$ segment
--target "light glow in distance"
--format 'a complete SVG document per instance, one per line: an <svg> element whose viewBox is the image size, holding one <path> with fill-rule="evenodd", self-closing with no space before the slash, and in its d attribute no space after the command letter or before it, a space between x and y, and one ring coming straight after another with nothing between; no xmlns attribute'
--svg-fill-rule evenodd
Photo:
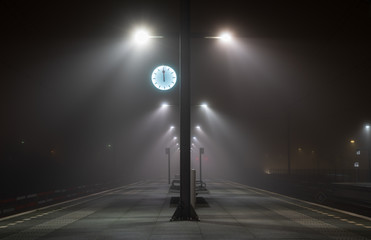
<svg viewBox="0 0 371 240"><path fill-rule="evenodd" d="M166 108L170 106L168 103L162 103L161 106L161 108Z"/></svg>
<svg viewBox="0 0 371 240"><path fill-rule="evenodd" d="M208 108L208 105L206 103L202 103L200 106L204 108Z"/></svg>

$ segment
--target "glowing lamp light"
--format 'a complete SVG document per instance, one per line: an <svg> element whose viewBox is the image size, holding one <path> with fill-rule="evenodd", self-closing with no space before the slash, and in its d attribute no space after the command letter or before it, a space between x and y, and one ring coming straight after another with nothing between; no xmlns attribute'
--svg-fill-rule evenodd
<svg viewBox="0 0 371 240"><path fill-rule="evenodd" d="M231 42L232 38L231 34L226 32L224 34L223 32L220 36L220 40L224 42Z"/></svg>
<svg viewBox="0 0 371 240"><path fill-rule="evenodd" d="M149 35L147 31L143 29L139 29L141 30L137 30L134 35L134 41L139 44L143 44L147 42L148 42L149 38Z"/></svg>
<svg viewBox="0 0 371 240"><path fill-rule="evenodd" d="M200 105L202 106L200 107L207 108L208 108L208 105L205 103L204 103Z"/></svg>
<svg viewBox="0 0 371 240"><path fill-rule="evenodd" d="M170 106L170 105L166 103L162 103L161 106L162 108L166 108Z"/></svg>
<svg viewBox="0 0 371 240"><path fill-rule="evenodd" d="M200 130L202 128L198 125L197 124L196 129Z"/></svg>
<svg viewBox="0 0 371 240"><path fill-rule="evenodd" d="M175 127L174 126L170 126L170 130L173 130Z"/></svg>
<svg viewBox="0 0 371 240"><path fill-rule="evenodd" d="M365 129L368 130L370 130L370 125L368 123L366 126L365 124Z"/></svg>
<svg viewBox="0 0 371 240"><path fill-rule="evenodd" d="M351 138L350 143L354 144L356 142L354 141L356 140L352 139Z"/></svg>
<svg viewBox="0 0 371 240"><path fill-rule="evenodd" d="M173 140L177 140L177 137L173 137Z"/></svg>

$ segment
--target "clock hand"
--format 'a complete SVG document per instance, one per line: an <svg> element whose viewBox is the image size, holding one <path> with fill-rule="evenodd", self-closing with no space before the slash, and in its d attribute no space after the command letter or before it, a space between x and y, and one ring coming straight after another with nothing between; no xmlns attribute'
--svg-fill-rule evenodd
<svg viewBox="0 0 371 240"><path fill-rule="evenodd" d="M164 67L162 72L163 74L163 82L165 82L165 72Z"/></svg>

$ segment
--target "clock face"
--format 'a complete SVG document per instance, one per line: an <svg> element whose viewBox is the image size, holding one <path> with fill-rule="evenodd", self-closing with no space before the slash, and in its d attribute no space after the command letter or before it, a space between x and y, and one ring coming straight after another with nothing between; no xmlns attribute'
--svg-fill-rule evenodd
<svg viewBox="0 0 371 240"><path fill-rule="evenodd" d="M170 67L169 66L161 65L163 66L158 66L153 72L151 77L153 85L160 90L168 90L170 89L176 84L177 78L175 71Z"/></svg>

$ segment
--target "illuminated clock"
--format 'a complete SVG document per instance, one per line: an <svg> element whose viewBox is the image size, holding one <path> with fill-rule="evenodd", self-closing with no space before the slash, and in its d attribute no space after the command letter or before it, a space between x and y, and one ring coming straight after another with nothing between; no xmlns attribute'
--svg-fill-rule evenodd
<svg viewBox="0 0 371 240"><path fill-rule="evenodd" d="M172 88L176 83L177 79L176 72L170 67L165 65L161 65L154 69L152 73L152 77L151 77L153 85L160 90L168 90Z"/></svg>

